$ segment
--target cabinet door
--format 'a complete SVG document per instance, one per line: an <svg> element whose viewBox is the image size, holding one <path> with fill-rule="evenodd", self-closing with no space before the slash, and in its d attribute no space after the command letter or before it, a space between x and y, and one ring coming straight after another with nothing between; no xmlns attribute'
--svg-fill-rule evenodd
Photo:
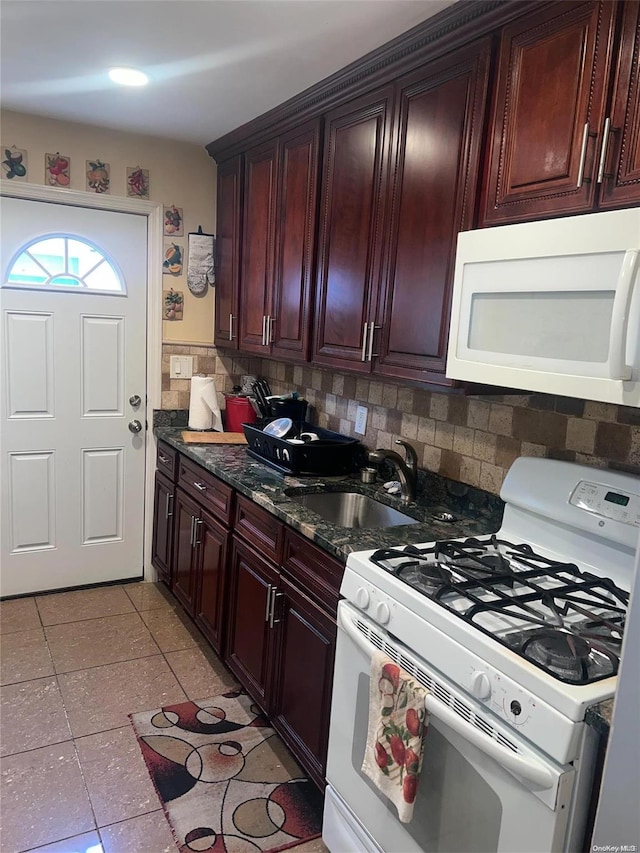
<svg viewBox="0 0 640 853"><path fill-rule="evenodd" d="M612 51L612 41L616 3L606 2L571 2L553 3L541 10L522 17L504 29L501 42L496 98L494 106L488 178L484 208L483 225L539 218L549 215L589 211L594 205L599 135L603 124Z"/></svg>
<svg viewBox="0 0 640 853"><path fill-rule="evenodd" d="M269 624L269 602L278 580L278 571L254 551L233 537L229 582L230 588L228 613L229 621L225 661L254 699L267 711L267 693L269 686L271 667L270 659L272 630Z"/></svg>
<svg viewBox="0 0 640 853"><path fill-rule="evenodd" d="M382 228L388 171L391 115L393 88L389 86L335 109L326 116L323 167L324 184L321 195L315 330L313 361L319 364L348 367L363 372L370 372L363 340L365 325L373 320L381 277L383 238Z"/></svg>
<svg viewBox="0 0 640 853"><path fill-rule="evenodd" d="M240 331L239 348L245 352L265 353L265 319L269 313L273 279L275 210L276 194L277 143L274 141L254 148L245 155L244 225L243 229L240 313Z"/></svg>
<svg viewBox="0 0 640 853"><path fill-rule="evenodd" d="M237 156L219 165L217 172L217 225L216 248L215 320L214 341L216 345L234 349L238 348L238 311L242 210L241 206L242 176L242 158Z"/></svg>
<svg viewBox="0 0 640 853"><path fill-rule="evenodd" d="M280 137L279 169L278 214L275 242L276 254L271 323L272 355L295 361L305 361L309 357L311 322L311 289L317 215L318 156L320 124L316 121Z"/></svg>
<svg viewBox="0 0 640 853"><path fill-rule="evenodd" d="M324 784L336 637L336 622L284 577L280 581L275 607L275 617L278 630L278 645L276 653L272 710L272 720L296 756L319 785Z"/></svg>
<svg viewBox="0 0 640 853"><path fill-rule="evenodd" d="M174 502L174 483L157 471L155 477L153 530L152 539L152 563L158 572L159 578L170 586L171 583L171 557Z"/></svg>
<svg viewBox="0 0 640 853"><path fill-rule="evenodd" d="M387 376L453 384L444 375L457 232L473 228L481 143L487 96L491 44L488 39L460 50L399 80L394 132L396 149L389 234L390 240L384 295L380 308L375 343L378 356L373 371Z"/></svg>
<svg viewBox="0 0 640 853"><path fill-rule="evenodd" d="M600 206L605 208L624 206L640 202L640 4L636 2L623 3L623 20L610 119L611 127L607 139L603 139L601 154L603 168Z"/></svg>
<svg viewBox="0 0 640 853"><path fill-rule="evenodd" d="M213 647L218 653L222 653L224 606L226 584L227 556L229 532L207 512L201 510L197 533L198 552L197 561L199 580L199 587L197 597L196 622Z"/></svg>
<svg viewBox="0 0 640 853"><path fill-rule="evenodd" d="M199 516L199 507L177 487L175 494L174 512L175 518L173 558L172 591L192 617L195 612L197 585L197 567L195 557L194 539L195 533L195 523Z"/></svg>

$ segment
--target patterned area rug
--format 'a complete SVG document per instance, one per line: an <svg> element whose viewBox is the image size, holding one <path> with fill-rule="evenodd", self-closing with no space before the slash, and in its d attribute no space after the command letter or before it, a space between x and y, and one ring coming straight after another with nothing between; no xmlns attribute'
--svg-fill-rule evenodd
<svg viewBox="0 0 640 853"><path fill-rule="evenodd" d="M278 736L249 697L242 692L234 691L206 700L178 704L151 711L134 714L131 718L143 756L181 851L199 853L272 853L317 837L321 830L323 797L313 783L306 778Z"/></svg>

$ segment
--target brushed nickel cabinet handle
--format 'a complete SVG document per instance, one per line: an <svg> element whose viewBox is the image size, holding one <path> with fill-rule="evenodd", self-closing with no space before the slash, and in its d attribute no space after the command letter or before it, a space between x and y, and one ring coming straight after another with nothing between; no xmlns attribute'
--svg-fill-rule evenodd
<svg viewBox="0 0 640 853"><path fill-rule="evenodd" d="M200 492L204 492L207 490L207 486L203 483L194 481L193 483L194 487L200 491Z"/></svg>
<svg viewBox="0 0 640 853"><path fill-rule="evenodd" d="M191 525L190 540L190 544L193 549L194 546L194 540L195 524L195 520L196 520L194 516L191 516Z"/></svg>
<svg viewBox="0 0 640 853"><path fill-rule="evenodd" d="M368 325L370 325L365 321L363 329L362 346L361 357L361 361L364 362L366 361L367 345Z"/></svg>
<svg viewBox="0 0 640 853"><path fill-rule="evenodd" d="M610 117L607 117L604 125L603 134L597 178L597 183L600 184L603 182L609 137L611 129L611 122Z"/></svg>
<svg viewBox="0 0 640 853"><path fill-rule="evenodd" d="M202 519L196 518L194 528L194 547L201 545L201 539L198 538L198 533L203 523Z"/></svg>
<svg viewBox="0 0 640 853"><path fill-rule="evenodd" d="M267 587L266 605L265 614L265 622L269 622L270 615L271 595L273 588L271 584L268 584Z"/></svg>
<svg viewBox="0 0 640 853"><path fill-rule="evenodd" d="M266 336L267 316L263 314L262 329L262 345L266 347Z"/></svg>
<svg viewBox="0 0 640 853"><path fill-rule="evenodd" d="M275 612L277 600L278 600L284 597L284 593L280 592L276 592L274 587L274 595L272 596L272 600L271 613L269 623L269 627L273 628L275 624L279 623L281 620L281 618L275 619Z"/></svg>
<svg viewBox="0 0 640 853"><path fill-rule="evenodd" d="M233 315L231 312L229 315L229 339L230 341L234 339L233 330Z"/></svg>
<svg viewBox="0 0 640 853"><path fill-rule="evenodd" d="M169 463L169 459L165 456L160 453L159 452L158 457L159 461L163 464L167 464Z"/></svg>
<svg viewBox="0 0 640 853"><path fill-rule="evenodd" d="M166 512L165 517L167 519L173 516L173 505L174 495L168 492L166 494Z"/></svg>
<svg viewBox="0 0 640 853"><path fill-rule="evenodd" d="M376 323L372 322L370 323L369 338L369 343L368 348L367 359L370 363L373 357L376 357L380 354L376 353L373 353L374 330L379 330L383 327L374 324Z"/></svg>
<svg viewBox="0 0 640 853"><path fill-rule="evenodd" d="M589 134L589 122L586 122L584 126L580 158L577 182L577 188L581 188L583 183L587 149Z"/></svg>
<svg viewBox="0 0 640 853"><path fill-rule="evenodd" d="M270 316L268 318L268 327L269 331L268 336L268 344L274 343L274 324L277 318Z"/></svg>

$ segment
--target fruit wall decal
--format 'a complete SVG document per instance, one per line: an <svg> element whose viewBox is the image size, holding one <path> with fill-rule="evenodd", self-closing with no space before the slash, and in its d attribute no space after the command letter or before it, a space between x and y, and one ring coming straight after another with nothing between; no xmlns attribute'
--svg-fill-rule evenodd
<svg viewBox="0 0 640 853"><path fill-rule="evenodd" d="M45 153L45 177L46 181L50 186L65 187L69 187L70 183L70 157L60 155L60 151L53 154Z"/></svg>
<svg viewBox="0 0 640 853"><path fill-rule="evenodd" d="M138 167L127 167L126 171L127 175L126 181L127 197L145 199L150 199L149 188L149 171Z"/></svg>
<svg viewBox="0 0 640 853"><path fill-rule="evenodd" d="M27 151L23 149L18 149L15 145L10 147L2 145L4 157L2 160L2 166L8 179L22 181L26 180L27 172Z"/></svg>
<svg viewBox="0 0 640 853"><path fill-rule="evenodd" d="M164 208L164 234L167 236L183 236L184 232L183 227L183 209L172 205Z"/></svg>
<svg viewBox="0 0 640 853"><path fill-rule="evenodd" d="M165 274L177 276L182 274L183 258L183 254L181 246L172 242L168 247L165 247L163 266L163 274Z"/></svg>
<svg viewBox="0 0 640 853"><path fill-rule="evenodd" d="M99 194L110 193L110 165L98 159L86 161L86 189Z"/></svg>
<svg viewBox="0 0 640 853"><path fill-rule="evenodd" d="M176 291L172 288L167 291L163 291L163 319L169 321L183 320L183 314L184 296L182 292Z"/></svg>

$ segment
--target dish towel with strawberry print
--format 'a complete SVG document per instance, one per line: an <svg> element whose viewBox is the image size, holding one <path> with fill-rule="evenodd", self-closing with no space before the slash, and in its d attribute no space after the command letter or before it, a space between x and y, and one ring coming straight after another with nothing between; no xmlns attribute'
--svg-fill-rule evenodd
<svg viewBox="0 0 640 853"><path fill-rule="evenodd" d="M401 822L408 823L412 820L415 798L422 765L424 736L429 721L424 702L427 690L383 653L375 651L371 662L368 733L362 770L395 805Z"/></svg>

